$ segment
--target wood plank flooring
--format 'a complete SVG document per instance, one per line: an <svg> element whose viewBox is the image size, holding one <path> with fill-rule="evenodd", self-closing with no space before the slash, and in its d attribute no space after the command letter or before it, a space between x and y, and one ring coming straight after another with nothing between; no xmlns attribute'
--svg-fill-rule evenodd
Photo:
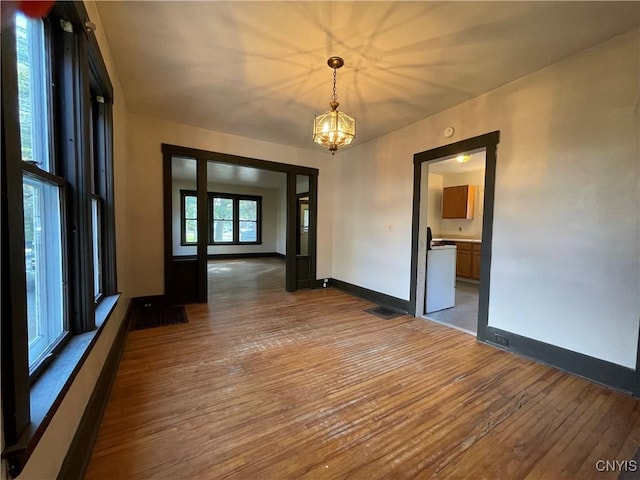
<svg viewBox="0 0 640 480"><path fill-rule="evenodd" d="M211 261L209 305L187 305L190 323L131 332L85 479L427 479L562 479L617 478L618 473L599 473L595 467L597 460L630 460L640 442L640 400L476 342L473 337L442 325L408 316L386 321L362 311L374 305L330 288L285 293L283 262L277 259Z"/></svg>

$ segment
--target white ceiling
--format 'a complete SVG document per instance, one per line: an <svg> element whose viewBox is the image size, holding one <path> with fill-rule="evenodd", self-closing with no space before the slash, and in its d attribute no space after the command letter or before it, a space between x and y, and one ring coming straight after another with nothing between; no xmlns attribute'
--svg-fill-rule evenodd
<svg viewBox="0 0 640 480"><path fill-rule="evenodd" d="M443 175L466 173L485 169L486 161L486 150L483 149L475 152L469 152L470 158L467 162L461 163L456 160L457 155L450 157L446 157L436 162L432 162L428 164L429 173Z"/></svg>
<svg viewBox="0 0 640 480"><path fill-rule="evenodd" d="M106 1L97 4L130 112L218 131L316 150L322 148L311 142L311 126L314 114L328 110L331 92L332 70L325 64L328 57L336 54L345 58L345 66L338 71L337 91L340 109L358 118L355 146L477 96L639 26L640 22L640 2L382 2L312 2Z"/></svg>

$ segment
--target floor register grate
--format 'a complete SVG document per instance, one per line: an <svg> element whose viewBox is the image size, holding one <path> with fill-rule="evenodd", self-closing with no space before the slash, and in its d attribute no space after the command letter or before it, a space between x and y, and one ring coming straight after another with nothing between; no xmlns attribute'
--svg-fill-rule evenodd
<svg viewBox="0 0 640 480"><path fill-rule="evenodd" d="M386 320L394 319L405 314L384 306L378 306L376 307L364 310L366 312L372 314Z"/></svg>

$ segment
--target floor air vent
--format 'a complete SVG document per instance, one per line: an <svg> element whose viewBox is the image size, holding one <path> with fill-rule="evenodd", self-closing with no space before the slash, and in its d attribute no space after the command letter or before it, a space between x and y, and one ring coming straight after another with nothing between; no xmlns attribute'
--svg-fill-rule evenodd
<svg viewBox="0 0 640 480"><path fill-rule="evenodd" d="M403 313L384 306L379 306L364 310L366 312L374 315L386 320L394 319L403 315Z"/></svg>
<svg viewBox="0 0 640 480"><path fill-rule="evenodd" d="M170 306L158 305L160 306L142 307L134 308L131 313L132 314L131 323L131 330L138 330L156 327L178 324L187 323L188 321L184 306Z"/></svg>

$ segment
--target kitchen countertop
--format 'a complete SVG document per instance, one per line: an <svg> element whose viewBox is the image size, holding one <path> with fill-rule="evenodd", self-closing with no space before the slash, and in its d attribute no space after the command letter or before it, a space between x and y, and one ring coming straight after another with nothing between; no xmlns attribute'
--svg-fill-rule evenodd
<svg viewBox="0 0 640 480"><path fill-rule="evenodd" d="M447 236L445 237L435 237L431 240L436 241L451 241L464 242L477 243L481 243L482 241L481 239L473 238L469 238L453 237Z"/></svg>

